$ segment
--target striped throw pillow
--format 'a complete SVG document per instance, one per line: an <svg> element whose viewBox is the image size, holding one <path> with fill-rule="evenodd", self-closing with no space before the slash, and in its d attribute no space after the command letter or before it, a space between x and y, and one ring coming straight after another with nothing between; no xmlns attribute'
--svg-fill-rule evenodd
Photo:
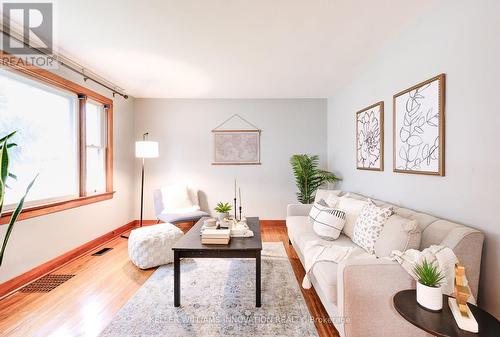
<svg viewBox="0 0 500 337"><path fill-rule="evenodd" d="M334 240L338 238L343 228L346 221L346 216L345 212L341 210L328 207L328 206L324 200L319 200L318 202L314 203L309 214L310 221L313 225L313 229L317 235L327 240Z"/></svg>

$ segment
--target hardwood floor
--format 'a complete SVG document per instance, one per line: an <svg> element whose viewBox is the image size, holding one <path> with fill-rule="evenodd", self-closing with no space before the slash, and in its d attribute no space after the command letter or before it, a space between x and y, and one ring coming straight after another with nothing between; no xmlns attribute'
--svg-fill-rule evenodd
<svg viewBox="0 0 500 337"><path fill-rule="evenodd" d="M56 337L79 336L96 336L110 321L117 312L144 283L155 270L139 270L128 259L126 239L117 237L103 245L114 249L100 257L90 255L99 248L86 254L57 270L54 274L76 274L71 279L48 293L24 293L18 292L0 301L0 336L39 337L52 336ZM279 222L262 223L262 241L283 242L299 285L304 275L304 270L292 246L289 245L285 227ZM314 289L306 290L300 288L321 337L339 336L333 325L327 322L328 316ZM190 228L188 223L178 226L185 231Z"/></svg>

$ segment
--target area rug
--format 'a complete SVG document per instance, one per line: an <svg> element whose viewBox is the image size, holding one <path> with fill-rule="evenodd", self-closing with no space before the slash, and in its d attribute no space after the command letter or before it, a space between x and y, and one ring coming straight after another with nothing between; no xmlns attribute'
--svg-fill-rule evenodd
<svg viewBox="0 0 500 337"><path fill-rule="evenodd" d="M317 332L308 310L282 243L263 243L262 260L262 308L255 308L255 259L182 259L181 264L181 307L173 307L173 264L166 265L159 268L127 303L121 309L101 334L100 337L125 337L206 336L210 337L221 336L255 336L272 337L280 336L295 337L318 336Z"/></svg>

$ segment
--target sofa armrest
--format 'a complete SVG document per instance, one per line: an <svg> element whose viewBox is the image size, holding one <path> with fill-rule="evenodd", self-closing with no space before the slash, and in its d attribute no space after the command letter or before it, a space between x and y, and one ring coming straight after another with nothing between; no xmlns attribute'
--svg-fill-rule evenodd
<svg viewBox="0 0 500 337"><path fill-rule="evenodd" d="M312 204L288 204L287 207L287 216L307 216L312 208Z"/></svg>
<svg viewBox="0 0 500 337"><path fill-rule="evenodd" d="M337 293L339 316L345 320L344 337L363 336L396 336L403 337L428 336L424 332L406 321L398 314L393 305L393 297L399 290L415 288L415 281L397 262L386 259L359 258L346 260L340 263L338 267L337 286Z"/></svg>
<svg viewBox="0 0 500 337"><path fill-rule="evenodd" d="M442 245L451 248L454 252L460 262L465 268L466 276L474 298L477 299L479 282L482 251L484 239L484 234L481 232L465 226L460 226L450 231L440 244Z"/></svg>

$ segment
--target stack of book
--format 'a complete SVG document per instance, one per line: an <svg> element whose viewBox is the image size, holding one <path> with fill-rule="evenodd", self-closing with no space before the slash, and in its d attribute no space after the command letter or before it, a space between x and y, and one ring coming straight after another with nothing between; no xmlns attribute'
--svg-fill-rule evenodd
<svg viewBox="0 0 500 337"><path fill-rule="evenodd" d="M201 236L202 244L228 244L230 240L230 230L228 229L214 229L208 228L203 231Z"/></svg>

